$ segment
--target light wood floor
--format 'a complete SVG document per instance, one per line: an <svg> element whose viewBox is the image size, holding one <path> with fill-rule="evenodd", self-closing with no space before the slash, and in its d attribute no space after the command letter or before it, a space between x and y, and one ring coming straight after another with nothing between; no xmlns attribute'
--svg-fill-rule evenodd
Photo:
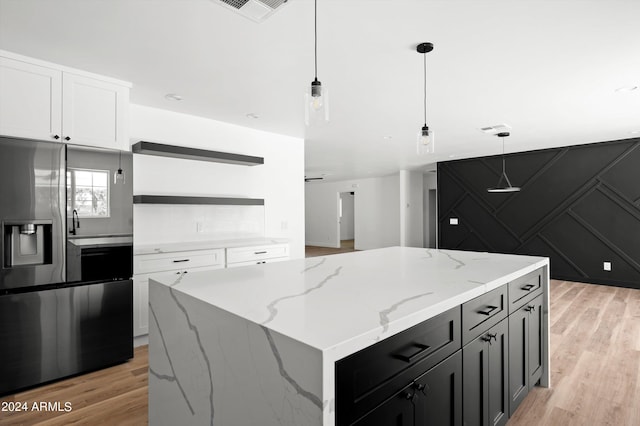
<svg viewBox="0 0 640 426"><path fill-rule="evenodd" d="M313 257L327 255L342 253L351 252L356 251L354 247L354 240L341 240L341 248L333 248L313 246L305 246L305 257Z"/></svg>
<svg viewBox="0 0 640 426"><path fill-rule="evenodd" d="M640 426L640 290L635 290L586 284L551 281L551 389L535 388L522 404L509 422L508 426L533 425L591 426L610 425ZM73 411L67 413L42 412L16 413L0 412L0 425L143 425L147 423L147 346L135 349L134 359L124 364L6 397L0 397L0 401L53 402L72 402Z"/></svg>

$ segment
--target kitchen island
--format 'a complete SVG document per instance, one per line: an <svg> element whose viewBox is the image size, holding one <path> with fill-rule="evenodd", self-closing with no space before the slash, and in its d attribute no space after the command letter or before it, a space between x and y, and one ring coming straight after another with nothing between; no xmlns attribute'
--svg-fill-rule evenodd
<svg viewBox="0 0 640 426"><path fill-rule="evenodd" d="M149 420L151 425L178 424L237 425L285 425L384 424L383 418L400 399L408 401L410 408L426 392L418 377L412 378L420 366L434 369L446 364L456 365L456 373L447 377L447 384L455 383L450 412L455 413L455 424L462 424L462 362L472 345L497 338L491 330L502 325L517 332L521 324L537 323L529 319L514 319L519 309L538 314L537 342L520 351L511 364L504 354L503 363L526 374L501 374L510 381L503 393L514 401L503 408L506 423L510 404L513 410L533 384L549 386L548 323L548 258L416 248L394 247L240 268L201 272L187 275L162 274L151 280L149 302ZM507 332L501 346L515 350L523 335L509 342ZM420 413L404 413L408 424L419 424ZM470 386L469 366L465 365L465 389ZM466 395L464 409L471 414L471 398ZM529 362L537 349L539 368ZM541 301L536 312L533 297ZM374 358L389 351L388 358ZM492 399L479 394L472 398ZM415 387L423 392L406 392Z"/></svg>

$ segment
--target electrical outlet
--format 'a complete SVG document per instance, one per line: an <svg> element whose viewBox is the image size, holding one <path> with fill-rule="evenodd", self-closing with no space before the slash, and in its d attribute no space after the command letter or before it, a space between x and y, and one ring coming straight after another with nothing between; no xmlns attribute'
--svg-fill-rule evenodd
<svg viewBox="0 0 640 426"><path fill-rule="evenodd" d="M202 233L203 231L203 223L201 222L196 222L196 232L198 233Z"/></svg>
<svg viewBox="0 0 640 426"><path fill-rule="evenodd" d="M612 262L605 261L603 264L603 267L604 271L611 271L612 269Z"/></svg>
<svg viewBox="0 0 640 426"><path fill-rule="evenodd" d="M283 230L283 231L288 229L288 221L281 221L281 230Z"/></svg>
<svg viewBox="0 0 640 426"><path fill-rule="evenodd" d="M450 225L458 225L459 223L459 222L458 218L450 218L449 223L450 221Z"/></svg>

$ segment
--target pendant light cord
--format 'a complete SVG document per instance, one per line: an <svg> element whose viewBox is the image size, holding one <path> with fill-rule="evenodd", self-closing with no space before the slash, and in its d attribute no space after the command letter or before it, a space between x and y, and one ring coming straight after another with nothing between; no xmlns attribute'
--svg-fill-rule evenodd
<svg viewBox="0 0 640 426"><path fill-rule="evenodd" d="M317 82L317 0L314 0L314 55L315 75L315 79Z"/></svg>
<svg viewBox="0 0 640 426"><path fill-rule="evenodd" d="M502 139L503 148L502 159L502 168L503 174L506 174L505 169L505 147L504 136Z"/></svg>
<svg viewBox="0 0 640 426"><path fill-rule="evenodd" d="M427 52L423 53L424 65L424 116L425 122L424 126L426 127L427 115L427 79L426 58L426 53Z"/></svg>

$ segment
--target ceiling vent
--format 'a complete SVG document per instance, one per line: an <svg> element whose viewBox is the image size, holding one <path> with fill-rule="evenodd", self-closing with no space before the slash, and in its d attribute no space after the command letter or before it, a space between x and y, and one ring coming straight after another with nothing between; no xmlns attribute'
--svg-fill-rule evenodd
<svg viewBox="0 0 640 426"><path fill-rule="evenodd" d="M513 128L507 124L500 124L496 125L490 126L480 128L481 131L488 134L496 134L504 132L507 132Z"/></svg>
<svg viewBox="0 0 640 426"><path fill-rule="evenodd" d="M259 23L265 20L289 0L211 0L215 3L234 11L251 20Z"/></svg>

